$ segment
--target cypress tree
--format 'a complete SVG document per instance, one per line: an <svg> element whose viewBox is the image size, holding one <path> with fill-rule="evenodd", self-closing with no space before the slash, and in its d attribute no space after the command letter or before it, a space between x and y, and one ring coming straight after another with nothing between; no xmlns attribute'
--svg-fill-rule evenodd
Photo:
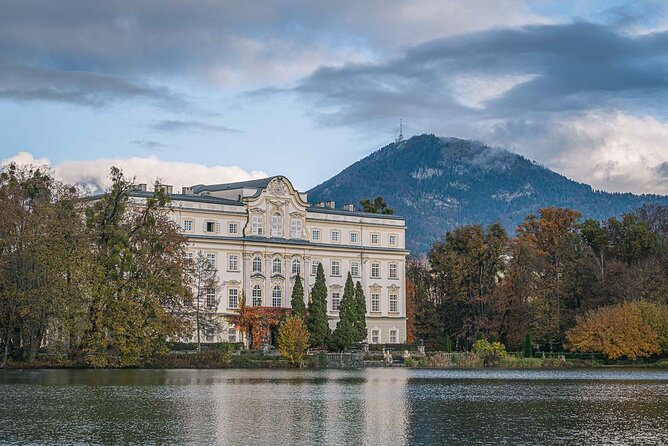
<svg viewBox="0 0 668 446"><path fill-rule="evenodd" d="M314 285L312 291L312 299L309 305L309 317L307 322L307 326L309 333L311 346L316 347L325 347L330 332L327 317L327 289L323 266L319 263Z"/></svg>
<svg viewBox="0 0 668 446"><path fill-rule="evenodd" d="M355 325L357 336L356 334L355 342L363 342L367 337L366 314L366 300L362 286L359 280L357 281L355 289Z"/></svg>
<svg viewBox="0 0 668 446"><path fill-rule="evenodd" d="M340 351L345 349L357 342L358 334L356 327L358 307L356 298L355 289L351 274L349 272L347 278L345 285L343 296L340 302L339 311L339 320L336 325L336 328L333 334L333 346Z"/></svg>
<svg viewBox="0 0 668 446"><path fill-rule="evenodd" d="M446 332L444 340L444 351L448 353L451 352L452 352L452 342L450 337Z"/></svg>
<svg viewBox="0 0 668 446"><path fill-rule="evenodd" d="M533 356L533 344L530 333L528 331L525 336L524 354L524 358L525 357L529 358Z"/></svg>
<svg viewBox="0 0 668 446"><path fill-rule="evenodd" d="M291 314L294 316L298 316L304 319L306 315L306 306L304 300L304 291L301 279L299 274L297 274L292 292L291 299L291 306L292 310Z"/></svg>

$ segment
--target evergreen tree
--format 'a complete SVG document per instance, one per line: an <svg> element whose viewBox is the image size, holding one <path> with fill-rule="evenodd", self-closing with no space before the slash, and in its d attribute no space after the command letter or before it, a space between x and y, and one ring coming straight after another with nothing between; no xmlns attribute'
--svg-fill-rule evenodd
<svg viewBox="0 0 668 446"><path fill-rule="evenodd" d="M339 320L337 323L336 328L333 334L333 347L340 351L345 349L357 342L358 334L356 326L358 317L357 312L357 298L355 292L355 286L350 273L348 273L343 295L339 308Z"/></svg>
<svg viewBox="0 0 668 446"><path fill-rule="evenodd" d="M308 330L310 335L311 346L316 347L324 347L328 339L330 332L327 317L327 289L323 266L319 263L314 285L312 291L312 299L309 306L309 317L307 323Z"/></svg>
<svg viewBox="0 0 668 446"><path fill-rule="evenodd" d="M357 281L355 289L355 326L357 335L356 336L355 342L363 342L367 337L366 314L366 300L362 286L359 280Z"/></svg>
<svg viewBox="0 0 668 446"><path fill-rule="evenodd" d="M291 314L294 316L298 316L304 319L306 315L306 306L304 302L304 291L301 279L299 274L297 274L292 292L291 299L291 306L292 310Z"/></svg>
<svg viewBox="0 0 668 446"><path fill-rule="evenodd" d="M452 342L450 336L447 334L446 333L444 340L444 351L450 353L448 352L452 352Z"/></svg>
<svg viewBox="0 0 668 446"><path fill-rule="evenodd" d="M523 356L528 358L533 356L533 348L531 336L529 332L527 332L525 336L524 354L525 355Z"/></svg>

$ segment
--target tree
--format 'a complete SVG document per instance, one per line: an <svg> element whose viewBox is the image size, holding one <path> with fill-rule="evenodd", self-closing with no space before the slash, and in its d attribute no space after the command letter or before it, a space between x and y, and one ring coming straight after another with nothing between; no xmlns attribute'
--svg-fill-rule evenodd
<svg viewBox="0 0 668 446"><path fill-rule="evenodd" d="M309 332L301 316L292 315L287 317L281 325L279 332L279 340L278 344L280 354L288 359L291 364L302 364L305 355L309 346Z"/></svg>
<svg viewBox="0 0 668 446"><path fill-rule="evenodd" d="M355 290L355 313L354 324L356 335L354 342L356 343L363 342L367 338L366 311L366 298L360 281L357 280Z"/></svg>
<svg viewBox="0 0 668 446"><path fill-rule="evenodd" d="M307 323L310 341L312 346L321 348L325 346L328 340L330 332L327 316L327 294L328 294L323 266L319 264L317 270L315 281L312 291L312 298L309 307L309 316Z"/></svg>
<svg viewBox="0 0 668 446"><path fill-rule="evenodd" d="M343 350L351 346L357 341L358 335L355 325L357 321L357 308L355 289L351 274L348 274L339 308L339 320L332 335L332 345L339 351Z"/></svg>
<svg viewBox="0 0 668 446"><path fill-rule="evenodd" d="M219 330L220 324L216 316L219 303L219 281L216 268L212 265L202 251L198 251L196 257L186 265L189 275L190 281L189 285L193 292L194 302L189 299L184 306L184 314L188 316L193 323L195 329L197 346L197 350L201 352L201 334Z"/></svg>
<svg viewBox="0 0 668 446"><path fill-rule="evenodd" d="M527 332L525 336L524 351L524 357L528 358L533 357L533 348L531 336L529 332Z"/></svg>
<svg viewBox="0 0 668 446"><path fill-rule="evenodd" d="M444 351L450 353L448 352L452 352L452 341L450 336L446 333L444 339Z"/></svg>
<svg viewBox="0 0 668 446"><path fill-rule="evenodd" d="M302 319L306 317L306 306L304 300L304 291L301 279L299 274L297 274L292 292L291 299L291 314L296 316L300 316Z"/></svg>
<svg viewBox="0 0 668 446"><path fill-rule="evenodd" d="M663 338L668 330L668 311L665 306L643 302L628 302L617 305L609 306L588 312L584 317L578 317L576 326L566 333L567 347L574 351L603 353L608 359L616 359L623 357L633 360L662 352L662 343L667 338Z"/></svg>
<svg viewBox="0 0 668 446"><path fill-rule="evenodd" d="M415 334L415 286L414 281L407 277L406 282L406 342L409 344L414 344L417 340Z"/></svg>
<svg viewBox="0 0 668 446"><path fill-rule="evenodd" d="M360 201L362 208L363 212L389 215L394 214L394 210L388 207L384 199L380 195L374 199L373 203L370 199L365 199Z"/></svg>

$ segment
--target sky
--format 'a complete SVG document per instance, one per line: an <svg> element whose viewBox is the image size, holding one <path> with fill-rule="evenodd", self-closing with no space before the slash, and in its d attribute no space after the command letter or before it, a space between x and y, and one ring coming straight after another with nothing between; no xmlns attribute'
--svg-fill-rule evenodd
<svg viewBox="0 0 668 446"><path fill-rule="evenodd" d="M153 183L157 179L176 186L244 180L270 175L285 174L299 190L307 190L395 139L402 118L405 137L424 133L472 139L517 152L571 178L607 191L668 194L668 1L447 0L340 0L335 2L260 0L250 2L201 0L119 1L91 2L87 0L0 0L0 161L50 165L60 179L94 188L106 186L109 167L116 164L139 182Z"/></svg>

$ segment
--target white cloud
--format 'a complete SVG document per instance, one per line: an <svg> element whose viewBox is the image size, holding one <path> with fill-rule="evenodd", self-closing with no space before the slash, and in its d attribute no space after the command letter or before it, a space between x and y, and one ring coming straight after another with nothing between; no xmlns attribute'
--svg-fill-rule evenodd
<svg viewBox="0 0 668 446"><path fill-rule="evenodd" d="M635 116L621 112L607 112L595 111L578 116L564 117L538 128L527 125L522 128L512 128L510 133L505 134L506 141L496 141L510 148L538 160L549 167L570 178L589 184L596 189L618 192L668 194L668 183L663 175L662 163L668 162L668 121L661 121L651 116Z"/></svg>
<svg viewBox="0 0 668 446"><path fill-rule="evenodd" d="M167 184L173 185L176 191L182 187L201 183L206 184L242 181L269 176L264 171L248 171L236 166L207 166L195 163L166 161L161 160L154 156L122 158L108 158L82 161L78 160L66 161L54 166L48 158L35 156L28 152L22 152L1 161L2 166L14 161L18 164L47 165L52 167L57 178L67 183L80 185L90 192L98 192L110 186L109 170L112 165L121 168L126 176L135 177L137 183L146 183L150 186L157 180Z"/></svg>

